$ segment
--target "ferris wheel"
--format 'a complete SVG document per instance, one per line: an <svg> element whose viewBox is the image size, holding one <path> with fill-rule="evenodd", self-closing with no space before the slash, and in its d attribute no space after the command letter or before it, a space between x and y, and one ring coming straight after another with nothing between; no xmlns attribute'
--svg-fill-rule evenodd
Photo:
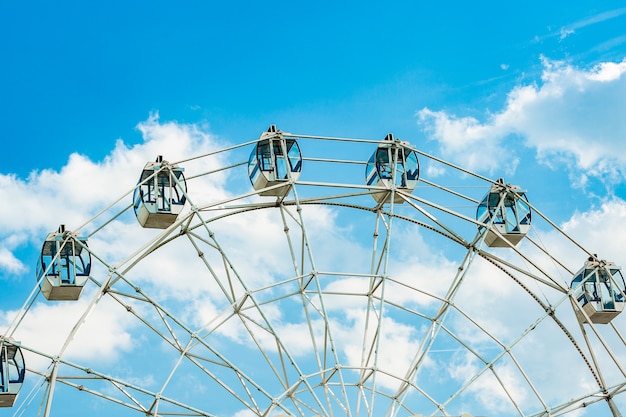
<svg viewBox="0 0 626 417"><path fill-rule="evenodd" d="M620 266L572 238L541 212L540 204L532 202L532 189L481 176L426 153L390 134L381 139L351 139L286 133L273 126L252 141L170 163L165 154L137 169L138 184L111 197L109 204L82 225L61 219L59 228L44 237L31 292L0 341L0 407L16 416L192 416L401 417L425 415L444 416L619 416L626 407L626 339L623 335L625 288ZM48 317L57 344L27 332L44 305L59 316ZM99 343L115 345L117 353L111 357L97 356Z"/></svg>

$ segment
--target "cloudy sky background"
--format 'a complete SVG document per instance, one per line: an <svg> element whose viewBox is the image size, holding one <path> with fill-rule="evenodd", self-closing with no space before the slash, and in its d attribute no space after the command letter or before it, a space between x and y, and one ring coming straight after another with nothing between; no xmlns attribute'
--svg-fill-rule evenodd
<svg viewBox="0 0 626 417"><path fill-rule="evenodd" d="M608 0L588 5L526 3L522 6L485 3L479 6L460 4L442 6L396 2L387 6L358 3L295 5L287 2L208 5L196 1L174 6L165 2L109 3L105 5L30 3L0 5L0 41L3 63L0 67L0 132L5 154L0 172L0 323L5 329L34 288L34 264L44 236L62 223L76 229L119 198L109 214L126 206L142 165L161 153L173 162L256 139L271 124L295 134L381 139L390 131L422 151L491 178L502 177L527 189L532 204L587 249L619 264L625 265L626 167L626 7ZM151 340L140 324L108 299L96 308L65 354L71 361L100 364L105 372L158 389L171 365L159 372L153 365L167 349ZM195 279L198 257L188 246L174 242L169 249L178 262L152 256L133 269L133 278L198 329L226 310L218 289L207 280ZM237 268L257 289L291 273L284 257L285 241L279 219L269 214L245 215L216 226L216 233L238 261ZM554 329L546 323L516 352L547 400L556 403L595 389L585 369L568 366L567 358L576 356L565 340L548 338ZM363 231L330 208L309 208L305 222L321 269L367 272L371 247L371 227ZM477 285L465 288L458 301L502 340L511 341L541 314L536 305L522 304L513 312L501 307L520 299L520 290L509 282L494 283L489 266L478 260L472 269ZM437 239L400 227L394 238L418 250L396 252L394 270L397 277L410 276L409 260L420 266L421 288L443 296L450 283L433 278L444 274L450 280L462 258ZM58 352L72 326L88 304L89 296L76 303L46 303L40 295L14 337L53 356ZM111 263L121 262L156 236L153 230L141 230L128 215L100 231L89 244ZM405 369L425 328L408 325L398 317L389 320L382 357L389 369ZM359 300L329 298L326 305L336 319L336 339L347 358L360 358L360 345L350 343L358 329L366 328ZM250 191L245 172L213 174L193 180L194 203L200 206ZM516 415L500 394L489 396L491 380L483 380L473 388L477 398L451 411L494 410L488 415ZM561 243L561 238L543 223L535 226L554 255L576 271L583 259L580 250ZM308 347L297 345L306 329L279 309L267 308L296 353L305 357ZM185 162L186 175L198 174L242 159L239 153ZM462 176L454 177L440 165L424 159L421 176L449 185L464 186ZM477 372L477 363L459 354L446 376L458 384ZM517 398L531 402L532 394L510 364L503 364L502 375L510 377ZM217 330L222 346L246 340L241 328L231 321ZM389 296L403 304L434 308L432 298L412 299L390 286ZM212 413L235 416L242 408L230 402ZM604 403L601 408L578 411L572 415L598 415L609 412ZM450 326L460 331L468 323L451 313ZM322 142L307 146L317 156L328 156ZM34 355L28 366L44 370L48 362ZM425 365L425 375L437 376L437 359ZM614 366L606 362L607 379L620 380ZM360 285L347 279L332 285L354 289ZM134 305L148 317L155 313L146 306ZM468 332L467 340L481 339L481 332ZM576 322L564 313L564 321L576 329ZM546 292L548 300L559 300L560 294ZM138 359L139 355L152 357L150 364ZM559 388L572 383L572 393ZM200 406L199 398L183 399Z"/></svg>

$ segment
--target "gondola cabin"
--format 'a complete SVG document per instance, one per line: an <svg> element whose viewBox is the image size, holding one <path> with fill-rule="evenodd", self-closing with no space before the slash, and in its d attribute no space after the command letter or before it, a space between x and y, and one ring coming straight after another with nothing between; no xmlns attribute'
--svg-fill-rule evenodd
<svg viewBox="0 0 626 417"><path fill-rule="evenodd" d="M483 224L487 225L487 234L484 241L488 247L508 247L511 245L515 246L523 239L530 229L531 221L531 211L525 193L520 187L506 184L506 186L501 178L490 189L479 204L476 216L477 221L480 223L479 230L484 228Z"/></svg>
<svg viewBox="0 0 626 417"><path fill-rule="evenodd" d="M284 196L289 192L291 183L299 178L302 167L302 155L298 143L294 138L284 137L284 133L272 126L261 135L249 158L248 167L249 178L255 190L259 191L260 196Z"/></svg>
<svg viewBox="0 0 626 417"><path fill-rule="evenodd" d="M88 280L91 268L91 256L87 248L87 238L65 230L65 226L61 225L57 232L49 233L44 241L39 262L37 263L36 274L42 293L47 300L75 300L79 298L85 284Z"/></svg>
<svg viewBox="0 0 626 417"><path fill-rule="evenodd" d="M24 381L25 371L25 363L20 347L11 339L2 340L0 355L0 407L11 407L13 406Z"/></svg>
<svg viewBox="0 0 626 417"><path fill-rule="evenodd" d="M379 145L368 161L365 174L367 187L386 188L380 191L373 189L371 193L374 199L379 203L390 203L392 196L392 189L405 191L410 194L415 188L419 178L419 164L416 152L410 149L407 143L393 138L393 134L388 134L385 138ZM400 194L396 192L394 198L394 203L401 203L405 201Z"/></svg>
<svg viewBox="0 0 626 417"><path fill-rule="evenodd" d="M142 172L133 196L135 214L141 226L147 228L165 229L174 223L184 207L186 200L186 182L183 174L184 168L173 165L163 160L162 156L158 156L155 162L150 162L146 164Z"/></svg>
<svg viewBox="0 0 626 417"><path fill-rule="evenodd" d="M574 276L571 284L577 304L576 315L580 323L607 324L623 311L625 303L624 294L625 288L624 279L621 273L621 268L612 262L600 261L591 256Z"/></svg>

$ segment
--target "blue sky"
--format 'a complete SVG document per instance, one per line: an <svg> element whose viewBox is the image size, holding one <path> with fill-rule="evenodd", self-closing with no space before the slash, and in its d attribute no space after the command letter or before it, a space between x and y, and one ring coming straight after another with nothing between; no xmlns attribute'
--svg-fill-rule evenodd
<svg viewBox="0 0 626 417"><path fill-rule="evenodd" d="M0 6L0 136L5 154L0 173L0 296L0 328L6 329L34 286L34 264L43 238L62 223L78 227L132 188L141 167L159 153L175 161L255 139L271 124L295 134L380 140L390 132L424 152L493 179L501 177L526 189L533 205L587 249L624 266L626 199L626 6L618 1L501 3L348 2L307 4L290 2L109 2L98 4L79 2L6 2ZM157 342L145 356L146 332L106 302L92 314L92 327L70 347L67 360L93 365L94 358L103 358L103 371L157 389L170 367L158 372L141 358L166 350ZM152 262L177 277L182 267L149 257L132 277L192 325L199 326L223 308L210 285L196 290L192 279L182 279L176 287L164 272L148 279ZM359 255L371 239L354 221L331 209L311 212L307 220L315 243L321 233L330 233L335 246ZM88 303L51 305L38 296L30 317L14 337L51 355L61 349L62 337L47 345L34 336L53 326L44 319L53 313L78 320ZM110 241L96 250L112 263L121 261L155 236L122 217L120 226L104 228L94 243ZM264 242L277 218L241 218L222 239L240 248L232 256L248 257L251 242ZM444 243L420 236L416 244L432 261L417 260L429 277L437 267L453 272L462 257ZM397 346L399 357L409 357L421 330L404 322L400 313L392 317L388 343ZM497 410L488 415L520 415L498 396L480 401L468 395L450 406L449 413ZM567 374L568 364L546 353L558 381L577 380L574 395L546 391L544 398L553 403L593 390L585 376ZM203 204L249 190L224 175L197 181L206 191L199 199ZM273 273L283 276L279 258L251 258L242 272L265 271L253 285L266 285ZM448 186L464 186L466 179L453 176L440 165L423 158L421 176ZM349 327L360 323L359 309L346 308L336 339L350 340ZM217 387L204 387L201 374L196 385L199 397L171 388L176 398L204 408L202 394ZM560 258L574 252L558 243L549 223L535 225ZM447 371L453 386L477 365L453 356L458 366ZM219 346L240 346L241 328L225 328L215 343ZM249 417L238 403L208 411L220 416ZM492 328L504 340L515 340L501 326L518 329L515 313ZM494 295L513 302L520 296L505 285L488 282ZM528 359L527 369L540 387L546 363ZM343 264L330 242L319 257L358 269L358 262ZM595 409L571 411L574 416L610 415L603 401ZM609 332L605 336L618 357L626 358L623 345ZM297 335L298 323L281 316L284 333ZM64 391L55 400L56 408L75 400L73 391ZM241 157L228 155L206 163L213 168ZM436 353L422 372L435 379ZM321 158L324 144L313 142L307 150ZM529 395L523 383L513 383L515 395ZM184 169L193 174L205 169L192 161ZM584 258L578 254L569 260L575 270ZM478 396L490 386L487 382L469 393ZM66 335L75 321L69 321L56 333ZM558 352L562 341L542 341ZM45 361L34 359L33 369L45 368ZM181 255L187 250L172 244L172 253ZM81 407L105 407L81 399ZM401 227L397 240L411 239ZM345 236L364 239L362 247ZM209 294L210 302L203 304L200 294ZM394 367L393 353L383 357ZM397 274L408 274L399 261ZM539 314L524 304L521 311ZM85 290L92 297L97 286ZM329 300L330 311L340 310ZM24 415L35 415L32 405ZM538 407L529 399L529 411ZM332 285L349 285L350 279Z"/></svg>

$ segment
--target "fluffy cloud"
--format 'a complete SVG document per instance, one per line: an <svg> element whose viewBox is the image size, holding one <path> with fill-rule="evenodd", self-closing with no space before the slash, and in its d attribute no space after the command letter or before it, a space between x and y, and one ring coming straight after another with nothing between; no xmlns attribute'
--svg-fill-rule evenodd
<svg viewBox="0 0 626 417"><path fill-rule="evenodd" d="M25 272L26 268L22 262L16 257L14 255L11 250L5 247L0 247L0 268L7 271L11 274L16 274Z"/></svg>
<svg viewBox="0 0 626 417"><path fill-rule="evenodd" d="M626 201L618 199L613 199L602 204L598 207L583 213L575 213L563 226L564 231L578 241L584 241L586 247L590 248L592 253L596 253L602 258L611 261L625 261L623 250L626 244ZM610 239L606 238L610 235Z"/></svg>
<svg viewBox="0 0 626 417"><path fill-rule="evenodd" d="M580 69L564 63L544 60L544 70L540 84L518 86L509 93L506 105L501 111L487 116L484 122L472 117L462 117L425 108L418 112L419 121L431 139L438 141L445 156L470 169L489 172L517 166L521 154L516 147L522 145L534 149L543 161L559 159L570 162L576 169L583 170L589 175L604 176L616 181L623 179L626 156L621 152L615 152L626 140L626 119L623 114L626 102L626 60L618 63L609 62L600 64L590 69Z"/></svg>
<svg viewBox="0 0 626 417"><path fill-rule="evenodd" d="M86 294L81 300L70 303L36 303L25 316L19 327L19 332L14 337L31 349L48 354L50 358L41 357L30 353L26 353L27 364L30 368L42 370L51 363L51 358L60 353L65 360L76 361L98 358L102 366L112 363L125 353L133 349L137 341L132 339L133 326L126 311L116 307L110 300L104 299L88 318L75 335L71 337L72 329L88 306L90 295ZM12 311L0 314L0 324L4 329L18 312Z"/></svg>

